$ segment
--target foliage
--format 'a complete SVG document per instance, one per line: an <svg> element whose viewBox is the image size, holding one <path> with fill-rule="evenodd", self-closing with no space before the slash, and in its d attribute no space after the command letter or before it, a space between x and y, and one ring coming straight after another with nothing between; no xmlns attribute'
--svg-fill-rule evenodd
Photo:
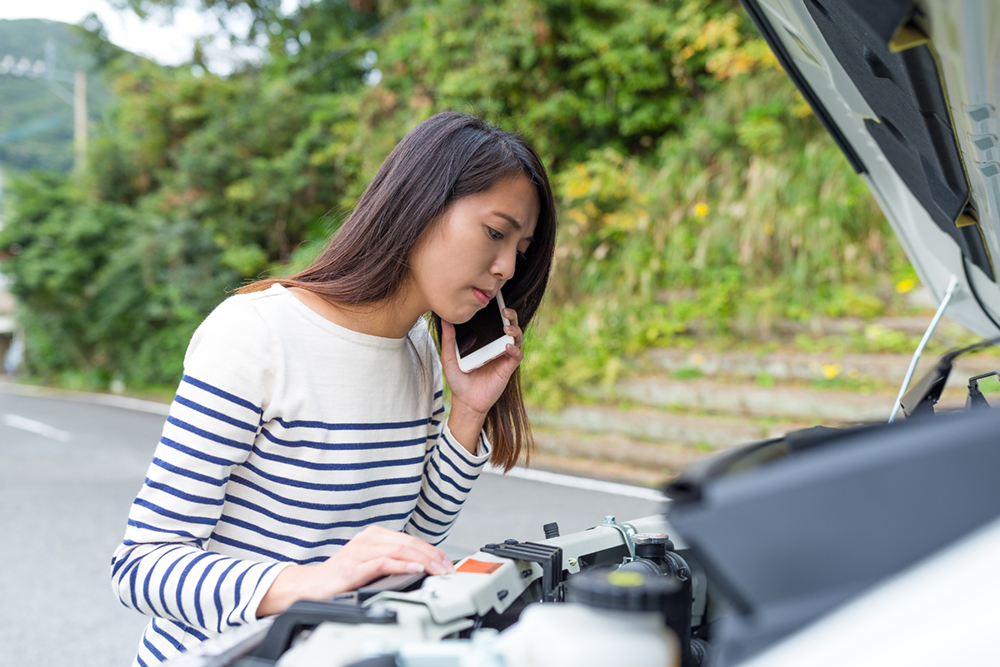
<svg viewBox="0 0 1000 667"><path fill-rule="evenodd" d="M700 334L745 337L766 333L777 319L877 315L897 296L892 286L913 276L873 201L782 72L735 0L583 0L500 0L496 2L319 0L285 16L271 0L201 0L218 11L251 12L254 39L268 35L268 60L222 79L197 68L166 68L108 56L117 101L94 144L89 179L75 184L44 175L21 180L0 248L16 243L22 252L4 266L24 307L30 365L39 374L91 373L97 385L116 377L131 384L175 382L186 342L197 323L232 288L264 272L281 273L308 262L400 138L417 123L440 109L471 110L527 135L550 167L562 220L551 292L528 343L528 394L536 402L556 406L583 384L612 381L627 370L626 359L651 346L683 343ZM140 11L176 6L175 0L126 0Z"/></svg>

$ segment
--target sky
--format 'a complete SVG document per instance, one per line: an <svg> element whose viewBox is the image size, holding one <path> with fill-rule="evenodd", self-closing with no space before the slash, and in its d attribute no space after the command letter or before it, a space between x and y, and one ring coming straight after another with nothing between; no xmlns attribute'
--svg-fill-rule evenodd
<svg viewBox="0 0 1000 667"><path fill-rule="evenodd" d="M214 33L216 24L214 17L201 13L188 6L175 12L172 21L167 21L165 16L154 17L142 22L133 12L116 12L106 0L0 0L0 19L41 18L79 24L89 13L95 13L103 22L110 41L128 50L151 58L164 65L176 65L184 62L190 58L194 41L198 36ZM224 75L231 67L232 56L253 58L253 53L231 53L227 44L220 41L206 49L210 69ZM288 13L298 6L300 0L283 0L283 10Z"/></svg>

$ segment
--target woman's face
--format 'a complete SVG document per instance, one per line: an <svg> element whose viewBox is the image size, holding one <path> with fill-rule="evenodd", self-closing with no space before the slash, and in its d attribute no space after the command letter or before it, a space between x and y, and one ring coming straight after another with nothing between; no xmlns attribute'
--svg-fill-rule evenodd
<svg viewBox="0 0 1000 667"><path fill-rule="evenodd" d="M516 256L526 251L532 240L540 210L540 203L536 188L526 176L520 174L502 179L488 190L461 198L453 203L438 220L429 226L415 247L411 261L411 289L408 296L420 302L421 312L432 311L445 320L454 323L464 323L490 301L503 284L513 276L519 262Z"/></svg>

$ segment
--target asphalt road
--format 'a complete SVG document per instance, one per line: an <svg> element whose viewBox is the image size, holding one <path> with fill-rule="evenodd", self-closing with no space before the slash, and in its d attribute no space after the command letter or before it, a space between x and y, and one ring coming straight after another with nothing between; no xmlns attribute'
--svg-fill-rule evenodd
<svg viewBox="0 0 1000 667"><path fill-rule="evenodd" d="M13 394L0 385L0 666L41 667L69 665L103 667L130 664L147 618L122 606L111 591L109 575L110 556L122 538L128 509L143 480L164 420L161 415L64 399ZM481 477L443 548L453 559L472 553L484 544L509 538L541 540L543 523L557 520L564 535L599 524L607 513L624 520L656 514L662 507L654 500L585 488L587 482L562 479L560 485L490 474Z"/></svg>

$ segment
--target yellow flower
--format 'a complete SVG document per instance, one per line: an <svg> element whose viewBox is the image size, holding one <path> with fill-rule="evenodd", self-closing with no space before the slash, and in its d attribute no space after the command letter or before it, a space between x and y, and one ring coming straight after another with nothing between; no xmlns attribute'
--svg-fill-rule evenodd
<svg viewBox="0 0 1000 667"><path fill-rule="evenodd" d="M823 364L822 371L823 375L826 379L831 380L837 377L841 373L842 367L838 362L834 364Z"/></svg>
<svg viewBox="0 0 1000 667"><path fill-rule="evenodd" d="M912 279L904 279L895 284L895 289L899 294L904 294L912 290L916 285L916 281Z"/></svg>
<svg viewBox="0 0 1000 667"><path fill-rule="evenodd" d="M698 202L694 207L694 214L696 218L700 220L705 218L709 214L710 210L709 206L703 202Z"/></svg>

